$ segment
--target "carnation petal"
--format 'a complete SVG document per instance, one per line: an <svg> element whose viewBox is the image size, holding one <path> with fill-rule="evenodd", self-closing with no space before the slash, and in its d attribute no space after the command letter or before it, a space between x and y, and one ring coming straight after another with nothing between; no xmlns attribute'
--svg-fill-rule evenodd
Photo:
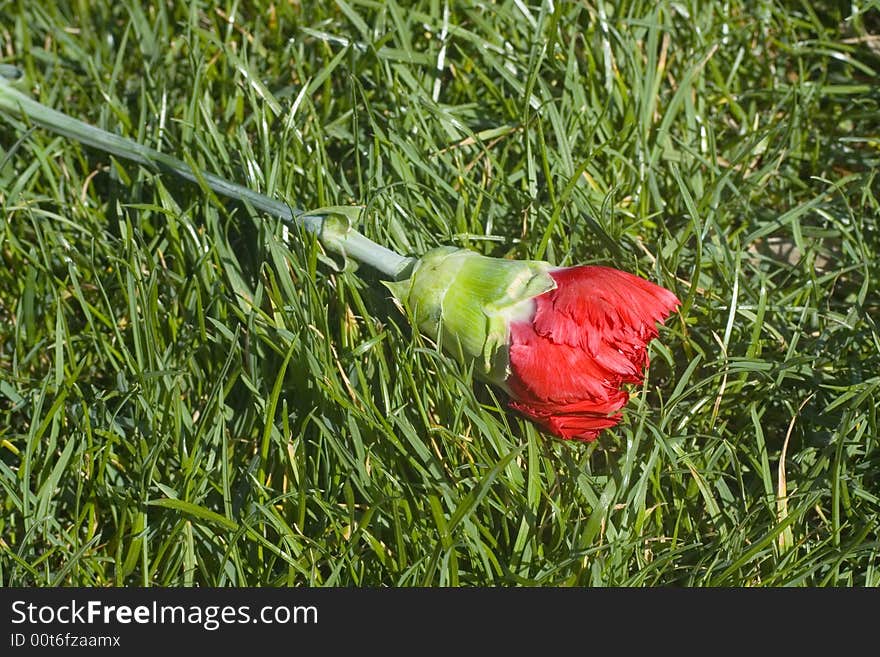
<svg viewBox="0 0 880 657"><path fill-rule="evenodd" d="M572 410L566 407L553 409L543 408L539 406L533 406L520 402L512 402L511 407L520 412L546 430L562 438L585 441L589 442L597 438L601 430L612 427L620 421L621 417L619 413L611 413L625 404L627 400L625 393L624 397L608 405L597 405L594 411L584 407L584 402L576 405L582 410Z"/></svg>

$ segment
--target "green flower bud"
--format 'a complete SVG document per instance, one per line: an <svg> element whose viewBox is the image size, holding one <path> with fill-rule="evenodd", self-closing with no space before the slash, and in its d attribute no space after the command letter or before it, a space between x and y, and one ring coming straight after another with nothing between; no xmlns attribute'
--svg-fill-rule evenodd
<svg viewBox="0 0 880 657"><path fill-rule="evenodd" d="M410 313L416 326L425 334L434 339L442 349L466 365L473 363L477 374L483 378L503 386L509 374L508 347L510 322L527 320L534 312L534 298L557 286L548 272L552 267L549 263L540 261L509 260L484 256L469 250L452 247L440 247L426 253L416 264L409 278L395 283L386 284L398 300Z"/></svg>

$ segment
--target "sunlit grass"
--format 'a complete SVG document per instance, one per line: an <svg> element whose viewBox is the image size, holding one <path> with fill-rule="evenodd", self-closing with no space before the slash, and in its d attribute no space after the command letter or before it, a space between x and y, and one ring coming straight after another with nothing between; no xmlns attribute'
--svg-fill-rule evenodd
<svg viewBox="0 0 880 657"><path fill-rule="evenodd" d="M880 265L880 11L841 15L836 3L653 2L599 3L286 2L212 3L26 3L0 0L0 61L25 71L25 88L46 105L179 157L301 208L362 206L361 227L370 238L412 255L444 242L499 256L544 258L559 264L603 263L642 275L673 290L685 302L655 342L648 381L627 406L623 423L590 445L559 442L505 409L504 399L412 332L375 273L325 256L311 236L286 234L275 220L219 200L197 188L16 122L0 122L0 582L4 585L879 585L880 556Z"/></svg>

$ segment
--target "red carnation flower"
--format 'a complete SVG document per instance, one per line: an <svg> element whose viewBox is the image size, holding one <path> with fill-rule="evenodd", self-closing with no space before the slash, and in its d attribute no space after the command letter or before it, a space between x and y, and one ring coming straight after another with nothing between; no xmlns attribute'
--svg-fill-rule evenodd
<svg viewBox="0 0 880 657"><path fill-rule="evenodd" d="M621 418L619 411L630 398L622 384L641 384L648 363L647 344L658 335L656 323L662 322L680 303L670 291L631 274L602 266L581 266L548 271L557 286L535 298L535 313L529 320L511 322L509 356L511 373L506 382L512 397L511 406L557 436L568 439L594 440L601 430L615 425Z"/></svg>
<svg viewBox="0 0 880 657"><path fill-rule="evenodd" d="M657 327L680 303L670 291L628 273L602 266L554 267L544 261L516 261L486 257L464 249L443 246L426 254L417 262L408 280L387 284L412 315L420 330L437 340L445 350L463 362L472 365L479 376L503 388L510 397L510 406L560 438L593 441L602 429L617 425L629 396L623 385L641 383L648 363L647 344L658 335Z"/></svg>

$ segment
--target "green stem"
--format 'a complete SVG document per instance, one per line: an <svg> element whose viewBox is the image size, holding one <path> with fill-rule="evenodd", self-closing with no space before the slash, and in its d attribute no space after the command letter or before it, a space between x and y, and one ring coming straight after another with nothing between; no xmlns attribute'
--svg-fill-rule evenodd
<svg viewBox="0 0 880 657"><path fill-rule="evenodd" d="M196 171L183 161L139 143L88 124L45 106L13 88L5 79L14 77L13 67L3 66L0 72L0 111L12 116L25 116L33 123L68 138L161 172L170 172L196 184L205 184L218 194L247 203L259 210L292 224L298 224L318 236L327 248L372 267L394 279L405 277L414 261L370 240L360 233L347 226L342 230L337 222L330 226L326 217L308 214L279 201L210 173Z"/></svg>

